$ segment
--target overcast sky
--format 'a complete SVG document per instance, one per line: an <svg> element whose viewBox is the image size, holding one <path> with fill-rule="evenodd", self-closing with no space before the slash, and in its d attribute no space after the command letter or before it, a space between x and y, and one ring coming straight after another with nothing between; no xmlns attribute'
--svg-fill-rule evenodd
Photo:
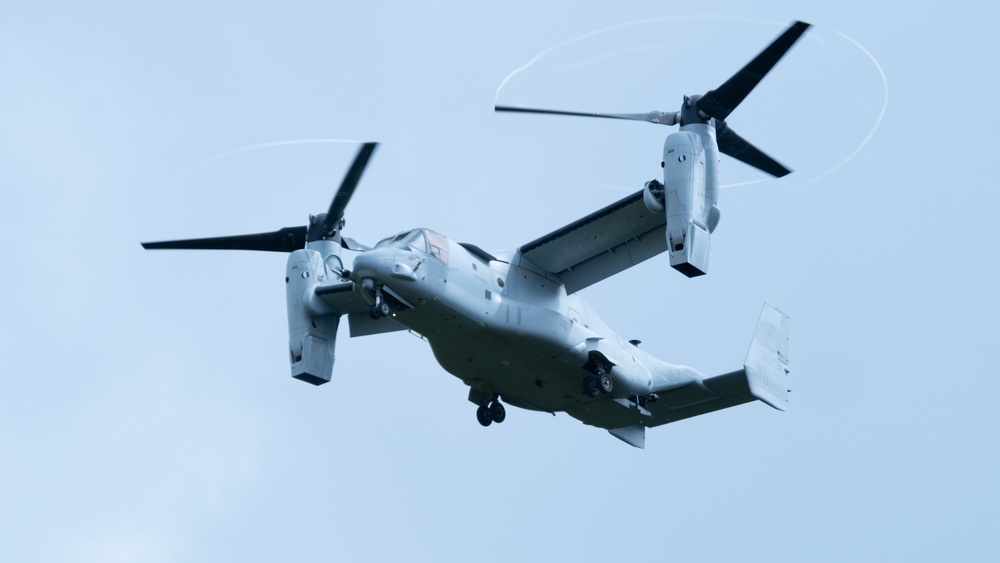
<svg viewBox="0 0 1000 563"><path fill-rule="evenodd" d="M800 3L616 1L591 7L571 2L181 2L6 2L0 9L0 249L4 271L0 320L0 560L45 562L507 560L699 560L710 561L981 560L994 557L1000 498L999 381L996 364L997 159L996 15L962 1L935 8L849 0L803 10ZM514 248L633 192L658 175L665 127L628 122L493 113L493 102L588 111L676 111L684 94L700 94L722 83L796 18L816 25L727 121L742 135L797 172L777 181L724 157L721 225L713 238L710 275L687 280L659 257L581 292L611 326L659 357L715 375L741 367L763 301L772 301L791 316L792 404L785 414L758 402L650 430L642 451L569 417L509 409L505 424L481 428L464 385L437 365L426 342L406 333L338 340L334 382L318 388L289 378L282 254L142 251L139 241L249 233L299 225L326 208L357 147L336 139L382 141L347 212L347 235L369 244L407 227L424 226L491 250Z"/></svg>

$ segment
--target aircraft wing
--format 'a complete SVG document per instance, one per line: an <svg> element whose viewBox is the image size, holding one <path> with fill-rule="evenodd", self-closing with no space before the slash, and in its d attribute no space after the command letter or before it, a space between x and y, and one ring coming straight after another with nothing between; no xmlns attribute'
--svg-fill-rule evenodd
<svg viewBox="0 0 1000 563"><path fill-rule="evenodd" d="M649 212L643 201L643 190L635 193L589 215L520 247L520 255L533 264L559 277L565 286L567 293L573 293L633 266L667 250L665 230L666 217L663 213Z"/></svg>
<svg viewBox="0 0 1000 563"><path fill-rule="evenodd" d="M334 282L321 285L316 288L316 295L336 312L341 315L345 314L366 312L369 304L355 291L353 282L347 281L342 282Z"/></svg>
<svg viewBox="0 0 1000 563"><path fill-rule="evenodd" d="M347 281L345 282L335 282L321 285L316 288L316 295L329 306L336 314L348 316L351 337L356 337L398 331L407 330L406 327L392 318L373 320L368 313L369 304L355 291L353 282Z"/></svg>

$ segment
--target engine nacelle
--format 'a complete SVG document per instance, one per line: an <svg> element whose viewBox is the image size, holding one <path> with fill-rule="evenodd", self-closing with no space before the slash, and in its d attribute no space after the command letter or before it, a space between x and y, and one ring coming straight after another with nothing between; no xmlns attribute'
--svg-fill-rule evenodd
<svg viewBox="0 0 1000 563"><path fill-rule="evenodd" d="M334 361L335 340L341 316L334 313L316 296L315 289L328 276L322 255L314 249L299 249L290 254L286 269L286 291L289 334L289 346L292 377L318 386L331 380Z"/></svg>
<svg viewBox="0 0 1000 563"><path fill-rule="evenodd" d="M670 251L670 263L672 267L689 277L695 277L706 274L710 248L710 233L691 221L687 226L687 230L678 244L676 238L668 238L668 243L674 249Z"/></svg>
<svg viewBox="0 0 1000 563"><path fill-rule="evenodd" d="M710 246L710 234L717 224L720 214L715 204L718 198L717 179L718 152L714 136L714 127L707 124L693 124L680 131L667 136L663 154L664 180L664 202L666 217L666 233L671 266L689 277L701 276L707 272Z"/></svg>

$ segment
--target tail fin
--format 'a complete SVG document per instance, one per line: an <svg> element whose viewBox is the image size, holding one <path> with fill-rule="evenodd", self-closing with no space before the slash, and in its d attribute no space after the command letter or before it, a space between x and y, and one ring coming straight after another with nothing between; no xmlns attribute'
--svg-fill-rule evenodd
<svg viewBox="0 0 1000 563"><path fill-rule="evenodd" d="M765 303L745 362L744 368L751 393L758 399L774 408L782 411L786 410L788 390L788 316L769 303Z"/></svg>

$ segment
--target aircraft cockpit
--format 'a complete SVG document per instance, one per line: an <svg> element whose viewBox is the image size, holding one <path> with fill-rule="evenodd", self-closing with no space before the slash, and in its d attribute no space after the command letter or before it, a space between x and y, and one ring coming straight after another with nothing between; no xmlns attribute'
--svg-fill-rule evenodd
<svg viewBox="0 0 1000 563"><path fill-rule="evenodd" d="M404 248L421 252L427 252L427 241L422 228L405 231L381 240L376 244L374 248L390 247Z"/></svg>
<svg viewBox="0 0 1000 563"><path fill-rule="evenodd" d="M402 232L379 241L374 248L391 247L402 248L427 254L445 263L448 263L448 243L445 237L428 229L419 228Z"/></svg>

